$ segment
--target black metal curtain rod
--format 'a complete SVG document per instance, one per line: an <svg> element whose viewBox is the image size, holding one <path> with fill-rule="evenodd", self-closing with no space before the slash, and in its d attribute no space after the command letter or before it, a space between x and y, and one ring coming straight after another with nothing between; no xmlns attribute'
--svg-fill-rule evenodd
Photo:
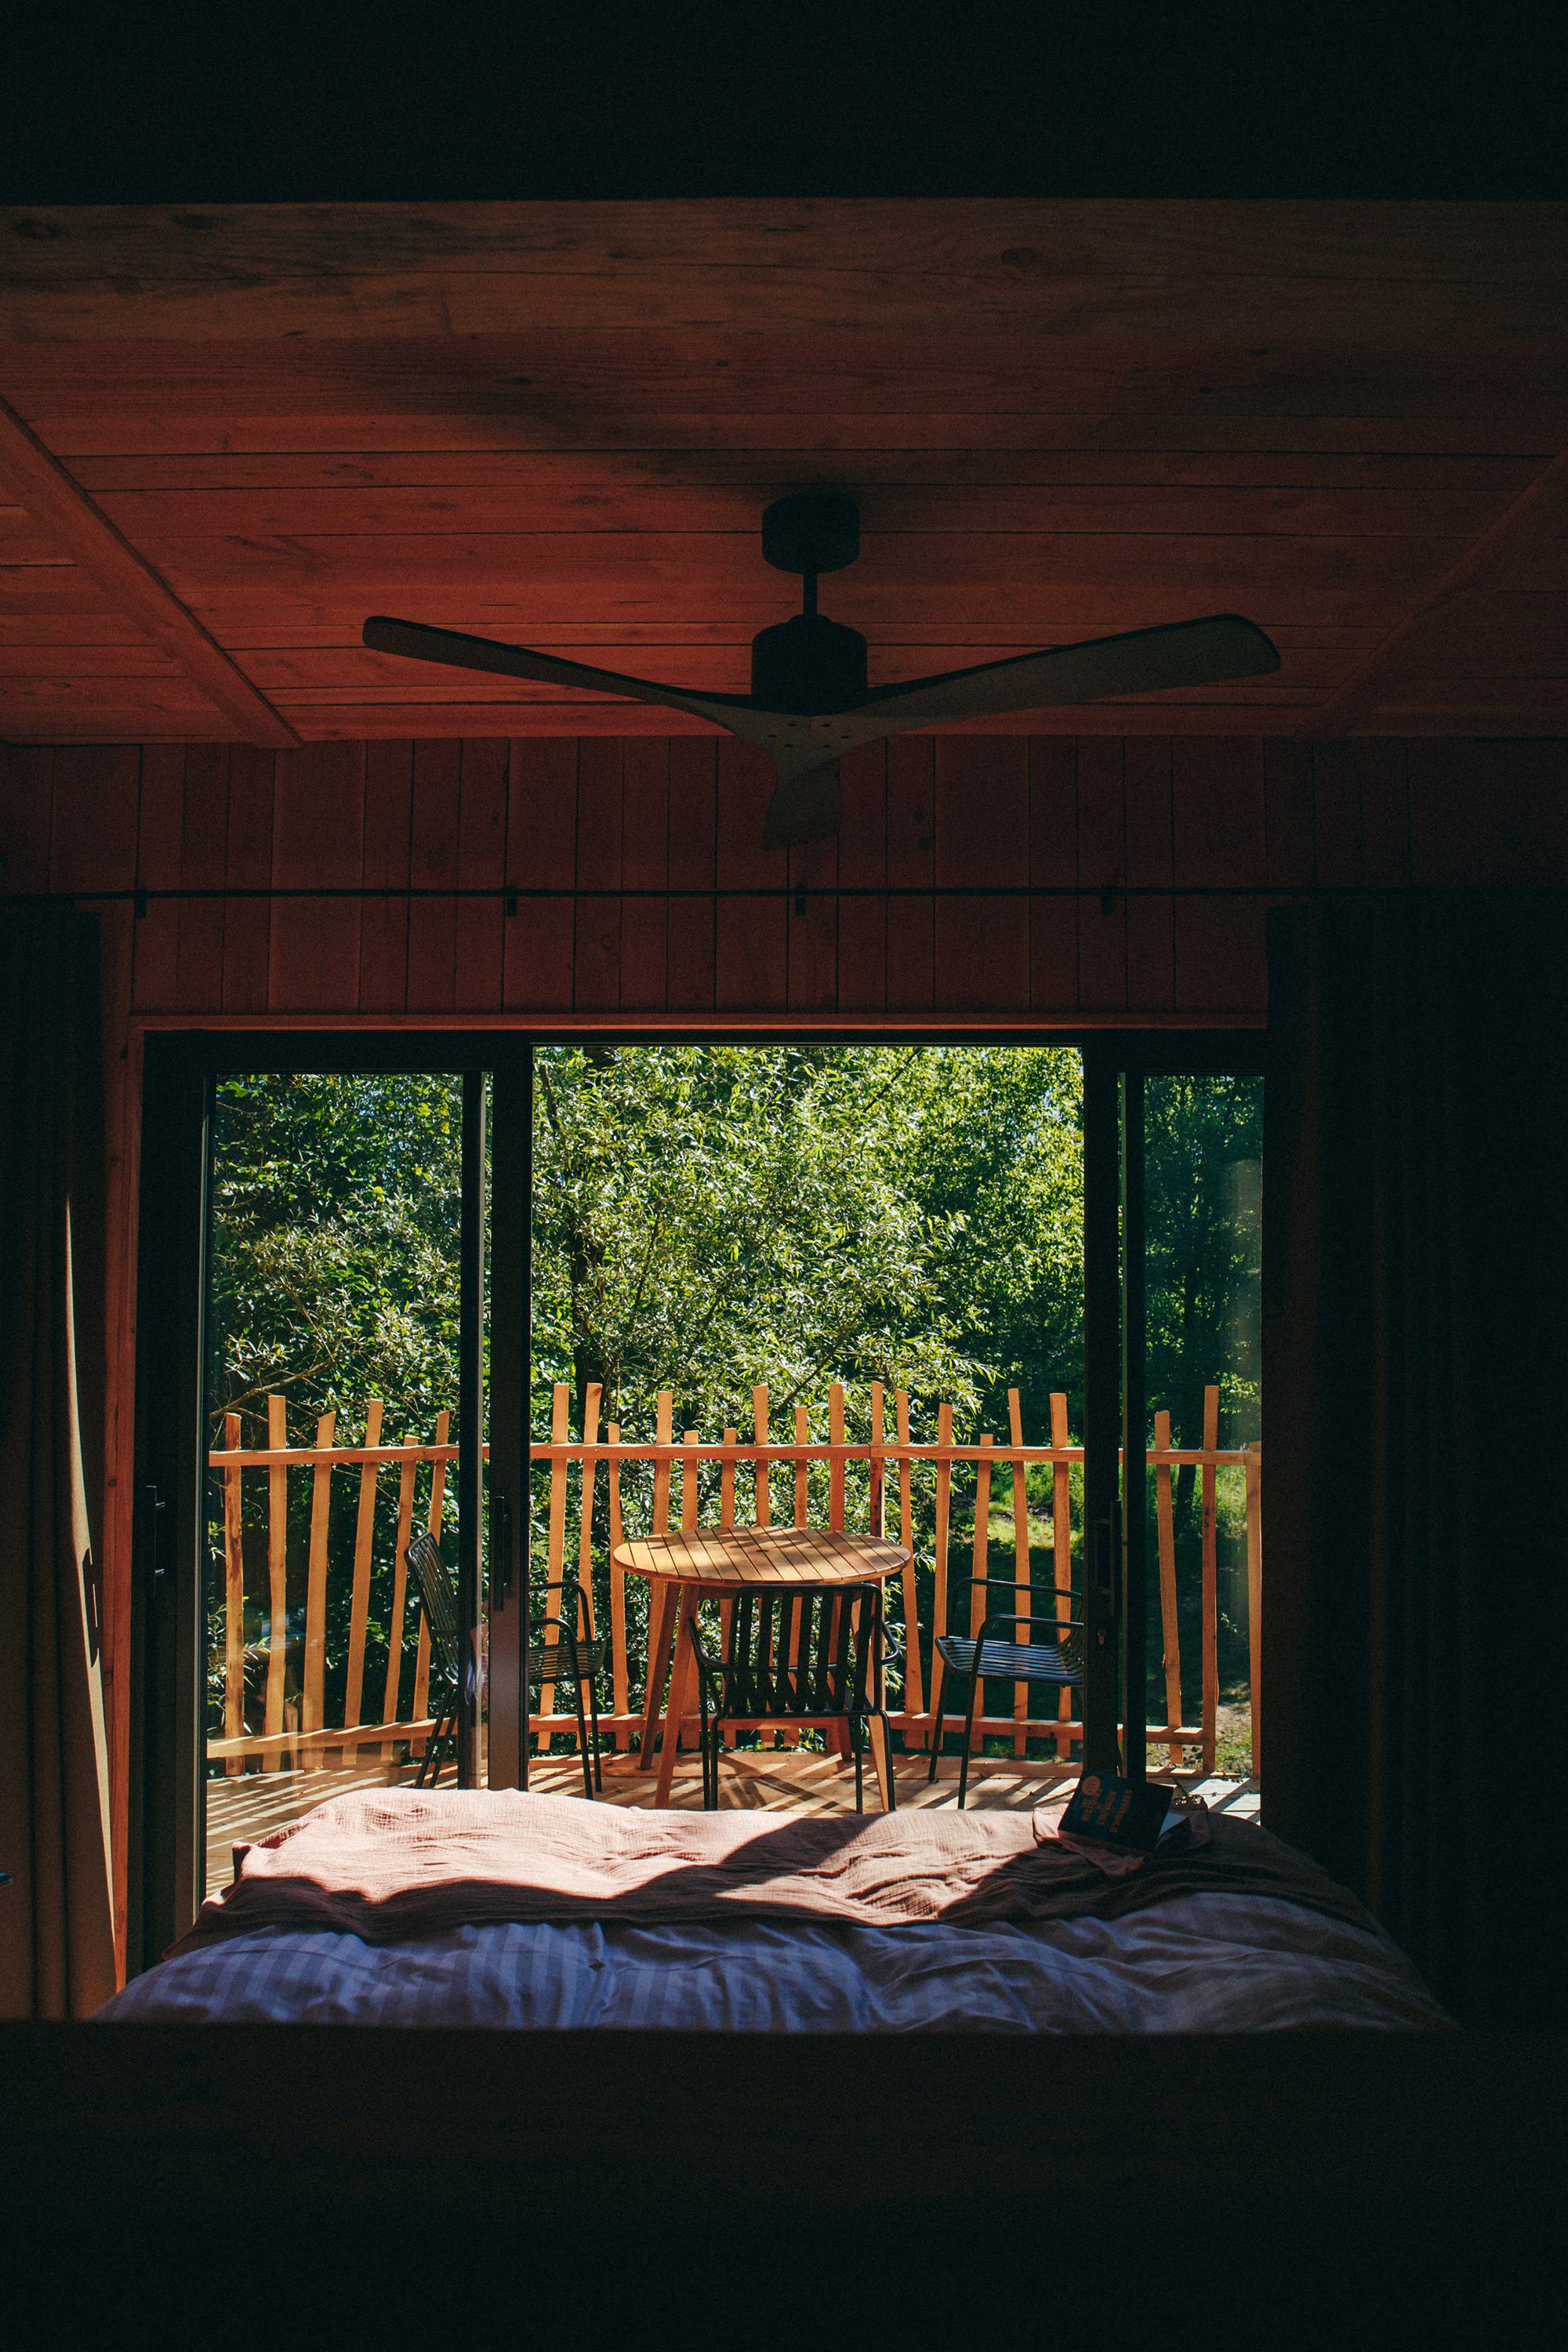
<svg viewBox="0 0 1568 2352"><path fill-rule="evenodd" d="M1262 899L1277 902L1498 895L1557 898L1568 893L1568 883L1138 885L1120 883L1062 885L1028 884L853 885L812 882L763 886L596 887L511 885L471 886L262 886L230 887L83 887L62 891L0 892L0 907L70 903L133 903L139 911L153 904L329 899L378 901L453 900L508 902L509 912L519 901L776 899L985 899L1075 900Z"/></svg>

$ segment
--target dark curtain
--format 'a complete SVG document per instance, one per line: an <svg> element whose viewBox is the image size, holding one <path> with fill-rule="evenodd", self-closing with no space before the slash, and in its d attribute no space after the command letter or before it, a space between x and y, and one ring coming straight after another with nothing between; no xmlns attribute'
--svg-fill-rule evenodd
<svg viewBox="0 0 1568 2352"><path fill-rule="evenodd" d="M0 1890L0 2015L70 2019L89 2016L114 1989L107 1759L99 1650L101 1612L94 1545L102 1519L104 1312L102 1274L102 1096L96 919L39 906L0 915L0 1241L5 1257L5 1311L0 1316L0 1862L14 1882Z"/></svg>
<svg viewBox="0 0 1568 2352"><path fill-rule="evenodd" d="M1458 2018L1476 2025L1559 2025L1563 1959L1563 1696L1568 1552L1563 1433L1568 1409L1568 908L1546 894L1501 901L1479 895L1280 909L1268 917L1269 1045L1264 1160L1264 1577L1261 1761L1265 1822L1359 1892Z"/></svg>

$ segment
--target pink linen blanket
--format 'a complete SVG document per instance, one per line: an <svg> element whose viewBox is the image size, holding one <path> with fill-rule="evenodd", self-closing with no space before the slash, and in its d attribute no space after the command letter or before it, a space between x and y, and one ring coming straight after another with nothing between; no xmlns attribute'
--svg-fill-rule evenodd
<svg viewBox="0 0 1568 2352"><path fill-rule="evenodd" d="M256 1844L236 1848L236 1883L206 1903L172 1954L256 1929L342 1930L375 1945L488 1922L637 1921L798 1917L884 1927L933 1921L962 1925L1121 1913L1203 1888L1275 1895L1361 1926L1371 1924L1359 1903L1303 1857L1257 1828L1196 1811L1151 1858L1088 1848L1058 1833L1066 1797L1028 1812L960 1813L944 1810L823 1817L637 1811L518 1791L386 1790L339 1796Z"/></svg>

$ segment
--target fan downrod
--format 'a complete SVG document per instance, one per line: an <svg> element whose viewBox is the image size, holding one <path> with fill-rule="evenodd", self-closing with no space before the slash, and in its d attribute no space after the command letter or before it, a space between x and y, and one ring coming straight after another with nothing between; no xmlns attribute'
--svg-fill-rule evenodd
<svg viewBox="0 0 1568 2352"><path fill-rule="evenodd" d="M834 493L805 493L789 496L767 506L762 520L762 545L764 561L773 568L809 577L844 568L857 561L859 551L859 522L858 508L852 499Z"/></svg>

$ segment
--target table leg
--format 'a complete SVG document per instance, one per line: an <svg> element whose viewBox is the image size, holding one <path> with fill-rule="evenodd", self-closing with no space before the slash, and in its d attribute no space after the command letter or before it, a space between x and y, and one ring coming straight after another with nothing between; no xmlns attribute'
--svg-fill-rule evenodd
<svg viewBox="0 0 1568 2352"><path fill-rule="evenodd" d="M696 1678L692 1646L692 1633L699 1597L699 1588L693 1584L680 1587L679 1617L675 1632L674 1651L664 1738L660 1753L655 1797L656 1808L665 1809L669 1801L680 1727L686 1711L688 1685Z"/></svg>
<svg viewBox="0 0 1568 2352"><path fill-rule="evenodd" d="M647 1679L645 1689L645 1725L639 1754L639 1769L652 1769L655 1740L659 1727L660 1716L659 1706L668 1664L679 1587L667 1580L658 1580L649 1593L649 1640Z"/></svg>

